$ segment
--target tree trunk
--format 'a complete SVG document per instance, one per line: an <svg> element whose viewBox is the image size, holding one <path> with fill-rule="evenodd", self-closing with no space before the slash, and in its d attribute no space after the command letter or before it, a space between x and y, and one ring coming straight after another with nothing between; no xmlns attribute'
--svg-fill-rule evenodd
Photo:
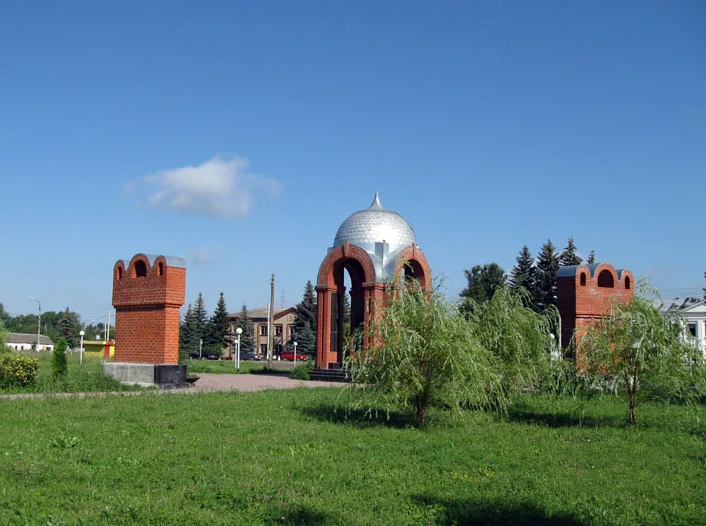
<svg viewBox="0 0 706 526"><path fill-rule="evenodd" d="M632 377L632 383L629 387L628 393L629 395L629 424L636 424L636 413L635 409L636 403L637 381L636 377Z"/></svg>

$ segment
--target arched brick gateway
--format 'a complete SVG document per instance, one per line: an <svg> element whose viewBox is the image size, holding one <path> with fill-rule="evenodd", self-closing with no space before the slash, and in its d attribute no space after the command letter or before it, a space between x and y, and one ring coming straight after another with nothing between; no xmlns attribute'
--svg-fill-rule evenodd
<svg viewBox="0 0 706 526"><path fill-rule="evenodd" d="M413 229L403 217L392 211L384 209L377 195L369 208L356 212L347 218L338 229L334 242L320 266L316 288L318 296L317 349L316 365L318 369L339 369L349 349L344 349L344 322L343 318L344 294L350 293L350 337L359 328L367 326L380 307L387 287L404 276L418 280L423 287L431 288L431 272L426 258L417 245ZM350 291L346 291L344 280L345 271L350 276ZM363 348L368 343L363 340Z"/></svg>

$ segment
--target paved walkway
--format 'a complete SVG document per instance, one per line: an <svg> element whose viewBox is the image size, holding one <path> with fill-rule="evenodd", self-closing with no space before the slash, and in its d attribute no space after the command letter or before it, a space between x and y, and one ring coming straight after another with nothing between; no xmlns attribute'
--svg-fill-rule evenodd
<svg viewBox="0 0 706 526"><path fill-rule="evenodd" d="M253 392L271 389L282 389L326 387L335 386L341 387L345 384L333 382L326 382L295 380L283 376L254 374L224 374L198 373L199 379L194 385L188 388L141 391L100 392L65 393L40 393L10 394L0 395L0 399L20 399L50 397L74 397L81 398L91 396L105 396L109 395L122 396L133 396L145 394L195 394L203 392L217 392L230 391Z"/></svg>

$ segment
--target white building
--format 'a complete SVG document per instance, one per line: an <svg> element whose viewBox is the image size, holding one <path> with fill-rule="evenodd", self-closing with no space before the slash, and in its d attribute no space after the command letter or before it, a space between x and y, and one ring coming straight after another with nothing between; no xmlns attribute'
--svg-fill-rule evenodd
<svg viewBox="0 0 706 526"><path fill-rule="evenodd" d="M706 359L706 299L702 298L674 298L672 299L664 300L660 308L664 312L671 309L678 309L685 321L687 336L703 354Z"/></svg>
<svg viewBox="0 0 706 526"><path fill-rule="evenodd" d="M10 333L7 342L8 347L13 350L35 350L37 339L37 334L14 333ZM42 335L40 337L38 350L43 351L43 350L52 351L54 347L54 343L48 336Z"/></svg>

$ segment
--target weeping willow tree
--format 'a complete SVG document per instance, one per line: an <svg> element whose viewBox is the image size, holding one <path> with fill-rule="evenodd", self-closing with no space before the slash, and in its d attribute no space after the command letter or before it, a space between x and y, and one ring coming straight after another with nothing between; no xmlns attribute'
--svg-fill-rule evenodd
<svg viewBox="0 0 706 526"><path fill-rule="evenodd" d="M636 406L642 395L653 398L691 400L697 398L705 389L703 355L684 335L684 321L676 309L663 314L655 305L659 304L656 291L644 283L639 283L637 295L628 303L615 303L604 317L589 329L578 342L579 368L587 375L593 375L612 382L616 391L624 393L628 404L629 420L631 424L637 423Z"/></svg>
<svg viewBox="0 0 706 526"><path fill-rule="evenodd" d="M531 297L525 290L500 287L490 300L481 304L474 303L470 308L463 308L467 314L472 335L479 345L489 352L502 379L502 387L506 395L525 389L534 389L549 377L551 370L552 352L556 343L550 328L557 326L558 311L552 307L547 309L541 314L534 311L531 307Z"/></svg>
<svg viewBox="0 0 706 526"><path fill-rule="evenodd" d="M348 358L351 375L350 401L353 407L366 409L370 414L379 409L386 412L401 411L413 414L417 425L423 426L427 423L428 410L433 407L458 408L503 408L506 402L499 372L495 367L492 355L478 342L467 318L460 314L458 306L447 301L437 292L424 291L416 281L412 280L401 287L393 287L386 295L381 313L359 337L368 339L367 349Z"/></svg>

